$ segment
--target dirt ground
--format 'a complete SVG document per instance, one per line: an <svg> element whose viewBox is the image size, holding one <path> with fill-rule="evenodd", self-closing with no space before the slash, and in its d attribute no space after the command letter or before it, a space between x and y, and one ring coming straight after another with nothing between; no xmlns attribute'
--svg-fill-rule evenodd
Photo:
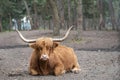
<svg viewBox="0 0 120 80"><path fill-rule="evenodd" d="M0 80L120 80L120 33L118 32L108 31L110 32L102 31L85 31L80 35L82 35L81 39L77 40L75 40L75 36L76 32L72 30L67 40L66 40L60 43L62 44L71 47L74 49L76 54L78 58L78 61L80 65L82 70L81 71L79 74L69 73L59 76L50 75L46 76L32 76L28 74L29 58L31 54L32 50L32 49L28 47L28 44L24 43L18 36L16 32L8 32L0 33ZM25 37L30 38L37 38L43 36L48 36L53 37L52 35L52 31L46 31L48 30L43 31L39 31L34 30L36 31L22 31L22 33ZM61 31L61 35L59 36L63 36L65 32L66 31Z"/></svg>

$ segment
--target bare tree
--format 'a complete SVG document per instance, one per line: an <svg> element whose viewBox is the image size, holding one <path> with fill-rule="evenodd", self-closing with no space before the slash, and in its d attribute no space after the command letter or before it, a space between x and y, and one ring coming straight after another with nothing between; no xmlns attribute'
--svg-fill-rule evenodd
<svg viewBox="0 0 120 80"><path fill-rule="evenodd" d="M60 35L60 29L59 31L60 27L60 22L58 12L57 6L55 0L47 0L49 3L53 12L53 23L54 21L53 33L55 36Z"/></svg>

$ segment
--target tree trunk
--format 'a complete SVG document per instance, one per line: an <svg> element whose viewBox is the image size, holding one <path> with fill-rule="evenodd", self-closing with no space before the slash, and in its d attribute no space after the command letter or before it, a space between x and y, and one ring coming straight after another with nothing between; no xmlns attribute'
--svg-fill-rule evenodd
<svg viewBox="0 0 120 80"><path fill-rule="evenodd" d="M37 13L37 7L36 0L34 0L33 6L34 8L34 28L37 29L38 29L39 26L37 16L38 16Z"/></svg>
<svg viewBox="0 0 120 80"><path fill-rule="evenodd" d="M102 30L102 28L105 28L105 22L103 16L104 15L100 13L100 16L99 27L98 26L99 30Z"/></svg>
<svg viewBox="0 0 120 80"><path fill-rule="evenodd" d="M30 21L31 26L33 27L33 23L30 15L30 11L28 7L28 5L26 1L27 0L23 0L27 13L27 16Z"/></svg>
<svg viewBox="0 0 120 80"><path fill-rule="evenodd" d="M73 24L70 23L72 22L71 19L71 0L67 0L68 8L68 27Z"/></svg>
<svg viewBox="0 0 120 80"><path fill-rule="evenodd" d="M12 26L12 21L11 14L9 14L9 32L11 30Z"/></svg>
<svg viewBox="0 0 120 80"><path fill-rule="evenodd" d="M0 15L0 32L2 32L2 17Z"/></svg>
<svg viewBox="0 0 120 80"><path fill-rule="evenodd" d="M116 22L114 12L113 3L112 5L113 0L110 0L108 1L109 5L109 10L111 19L112 25L112 29L115 30Z"/></svg>
<svg viewBox="0 0 120 80"><path fill-rule="evenodd" d="M100 30L103 28L105 28L105 22L103 14L103 1L102 0L98 0L98 8L100 15L99 13L100 16L98 28Z"/></svg>
<svg viewBox="0 0 120 80"><path fill-rule="evenodd" d="M53 12L53 20L54 24L53 31L54 36L60 35L60 24L58 12L57 6L55 2L55 0L47 0L49 3Z"/></svg>
<svg viewBox="0 0 120 80"><path fill-rule="evenodd" d="M81 35L83 30L82 25L83 27L83 20L82 7L82 0L78 0L77 11L77 30L76 39L82 38L81 37Z"/></svg>
<svg viewBox="0 0 120 80"><path fill-rule="evenodd" d="M118 32L120 25L120 1L115 1L113 7L116 9L114 9L116 21L116 29Z"/></svg>
<svg viewBox="0 0 120 80"><path fill-rule="evenodd" d="M76 31L77 29L77 2L78 1L74 0L74 4L73 11L73 24L75 28Z"/></svg>
<svg viewBox="0 0 120 80"><path fill-rule="evenodd" d="M65 29L65 24L64 11L64 0L57 0L58 8L60 21L60 28Z"/></svg>

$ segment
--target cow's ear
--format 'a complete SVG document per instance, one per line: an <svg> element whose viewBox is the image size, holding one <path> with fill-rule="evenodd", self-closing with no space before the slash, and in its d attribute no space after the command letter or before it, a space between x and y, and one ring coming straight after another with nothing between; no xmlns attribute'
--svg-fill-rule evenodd
<svg viewBox="0 0 120 80"><path fill-rule="evenodd" d="M60 44L58 42L54 42L53 44L53 48L55 48Z"/></svg>
<svg viewBox="0 0 120 80"><path fill-rule="evenodd" d="M34 49L38 48L37 47L36 43L30 43L29 46Z"/></svg>

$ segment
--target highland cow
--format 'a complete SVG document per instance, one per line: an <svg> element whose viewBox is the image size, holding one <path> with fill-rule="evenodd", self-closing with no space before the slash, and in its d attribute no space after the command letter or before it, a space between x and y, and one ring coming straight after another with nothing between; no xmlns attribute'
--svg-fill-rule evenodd
<svg viewBox="0 0 120 80"><path fill-rule="evenodd" d="M53 74L57 76L60 75L64 74L66 72L71 72L69 71L76 73L78 73L80 71L80 67L78 62L77 57L75 54L73 49L60 44L59 42L60 42L66 39L69 33L72 28L73 27L70 27L63 38L61 38L57 39L59 38L54 39L56 38L43 37L36 39L27 39L24 37L23 36L18 30L16 30L18 33L21 39L25 42L30 43L30 47L31 47L35 50L32 53L30 61L29 69L29 73L32 75L46 75Z"/></svg>

